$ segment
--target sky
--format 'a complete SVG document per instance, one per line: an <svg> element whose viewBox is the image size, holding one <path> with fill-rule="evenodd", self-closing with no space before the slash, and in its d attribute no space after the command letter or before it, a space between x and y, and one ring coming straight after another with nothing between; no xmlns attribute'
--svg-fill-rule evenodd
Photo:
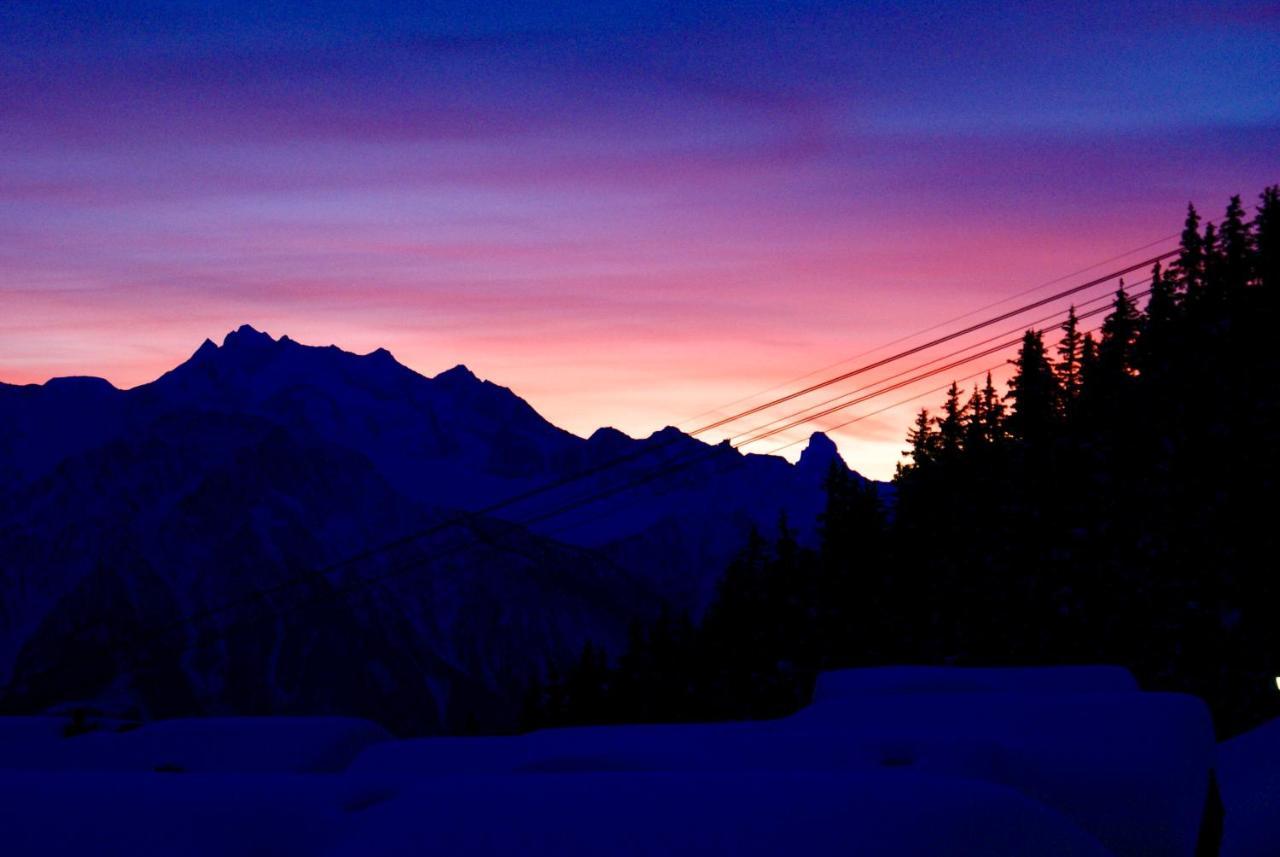
<svg viewBox="0 0 1280 857"><path fill-rule="evenodd" d="M1177 233L1188 200L1214 218L1235 192L1251 204L1263 186L1280 180L1280 3L1083 3L615 2L101 3L8 1L0 5L0 381L31 384L57 375L97 374L124 388L149 381L243 322L299 341L365 352L381 347L428 375L459 364L518 392L552 421L581 435L607 424L639 436L715 409L955 316ZM849 463L871 477L891 476L912 414L928 397L853 423L834 435ZM886 398L829 418L828 426L891 404Z"/></svg>

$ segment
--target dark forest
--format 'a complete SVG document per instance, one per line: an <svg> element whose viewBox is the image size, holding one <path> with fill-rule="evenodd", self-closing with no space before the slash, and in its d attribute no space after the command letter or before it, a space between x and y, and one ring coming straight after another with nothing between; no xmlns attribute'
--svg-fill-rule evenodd
<svg viewBox="0 0 1280 857"><path fill-rule="evenodd" d="M1157 264L1140 288L1121 286L1097 332L1072 313L1059 329L1026 331L1006 392L988 382L966 391L953 383L941 412L919 412L890 494L833 470L817 548L801 547L783 519L774 533L754 535L727 571L712 605L700 620L669 611L652 623L634 625L626 652L610 653L588 643L577 666L530 689L524 714L527 726L780 716L806 703L814 676L823 669L884 664L1009 665L1115 663L1131 668L1146 689L1190 692L1209 702L1220 737L1235 734L1280 713L1275 684L1280 668L1280 583L1276 577L1277 350L1273 341L1280 284L1280 187L1264 189L1253 212L1234 196L1219 222L1206 221L1189 205L1177 257L1166 269Z"/></svg>

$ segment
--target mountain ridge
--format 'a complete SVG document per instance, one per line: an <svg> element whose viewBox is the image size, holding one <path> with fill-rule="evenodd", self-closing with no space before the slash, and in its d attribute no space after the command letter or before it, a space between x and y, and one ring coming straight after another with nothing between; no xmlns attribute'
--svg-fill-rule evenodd
<svg viewBox="0 0 1280 857"><path fill-rule="evenodd" d="M616 650L630 621L652 615L661 604L696 613L708 602L725 566L751 529L770 529L785 514L802 538L814 538L828 468L845 466L830 440L816 433L798 464L697 440L668 425L640 439L606 426L583 438L554 426L512 390L478 377L462 363L431 378L402 365L384 348L360 356L333 346L308 346L243 325L146 385L122 390L88 376L0 388L0 557L0 682L10 703L34 709L61 701L122 695L147 712L360 713L410 732L449 732L470 718L500 729L528 681L573 658L587 639ZM424 526L435 534L275 597L269 609L303 614L256 630L240 630L241 607L201 626L174 631L176 653L157 656L181 693L157 694L135 652L102 661L94 652L121 647L137 630L224 605L295 574L398 539ZM343 650L332 628L369 640L377 681L357 668L329 687L304 652ZM388 582L314 613L306 598L389 574ZM78 660L97 665L63 688L40 678L49 663L66 668ZM68 636L70 629L96 622L108 630L85 641ZM222 658L182 650L206 638L217 641ZM424 705L437 713L413 720Z"/></svg>

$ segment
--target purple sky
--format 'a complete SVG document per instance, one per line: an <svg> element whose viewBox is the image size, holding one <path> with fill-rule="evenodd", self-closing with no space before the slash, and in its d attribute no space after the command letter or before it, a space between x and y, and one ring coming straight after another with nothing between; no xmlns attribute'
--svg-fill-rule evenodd
<svg viewBox="0 0 1280 857"><path fill-rule="evenodd" d="M61 374L100 374L123 387L147 381L240 323L363 352L383 346L428 375L460 362L522 394L554 422L583 434L604 423L641 435L1036 284L1177 232L1188 199L1215 218L1232 192L1252 200L1263 185L1280 180L1280 3L917 4L901 3L496 4L9 3L0 16L0 380L28 383ZM873 476L889 476L914 404L852 425L836 436L852 464Z"/></svg>

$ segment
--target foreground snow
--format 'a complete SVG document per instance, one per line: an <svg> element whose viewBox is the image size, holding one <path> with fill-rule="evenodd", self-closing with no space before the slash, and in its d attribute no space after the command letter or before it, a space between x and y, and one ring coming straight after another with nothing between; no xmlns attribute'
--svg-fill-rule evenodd
<svg viewBox="0 0 1280 857"><path fill-rule="evenodd" d="M824 676L812 706L791 717L768 722L561 729L507 737L392 740L377 726L343 718L178 720L117 733L115 723L85 735L62 737L64 719L0 718L0 821L12 854L373 855L419 854L762 854L844 852L867 854L1193 854L1215 750L1207 711L1199 701L1182 695L1141 693L1122 669L1073 670L856 670ZM1280 759L1280 725L1272 725L1221 747L1218 764L1227 815L1225 843L1233 854L1269 853L1278 780L1258 767Z"/></svg>
<svg viewBox="0 0 1280 857"><path fill-rule="evenodd" d="M851 853L871 855L930 854L967 855L1105 855L1105 849L1059 813L1008 788L980 782L899 772L853 773L592 773L426 779L364 815L332 853L346 857L393 857L426 854L517 854L704 855L709 854L764 855Z"/></svg>
<svg viewBox="0 0 1280 857"><path fill-rule="evenodd" d="M1258 857L1280 853L1280 720L1274 720L1250 732L1227 741L1219 746L1216 767L1218 780L1226 812L1222 849L1223 857Z"/></svg>

